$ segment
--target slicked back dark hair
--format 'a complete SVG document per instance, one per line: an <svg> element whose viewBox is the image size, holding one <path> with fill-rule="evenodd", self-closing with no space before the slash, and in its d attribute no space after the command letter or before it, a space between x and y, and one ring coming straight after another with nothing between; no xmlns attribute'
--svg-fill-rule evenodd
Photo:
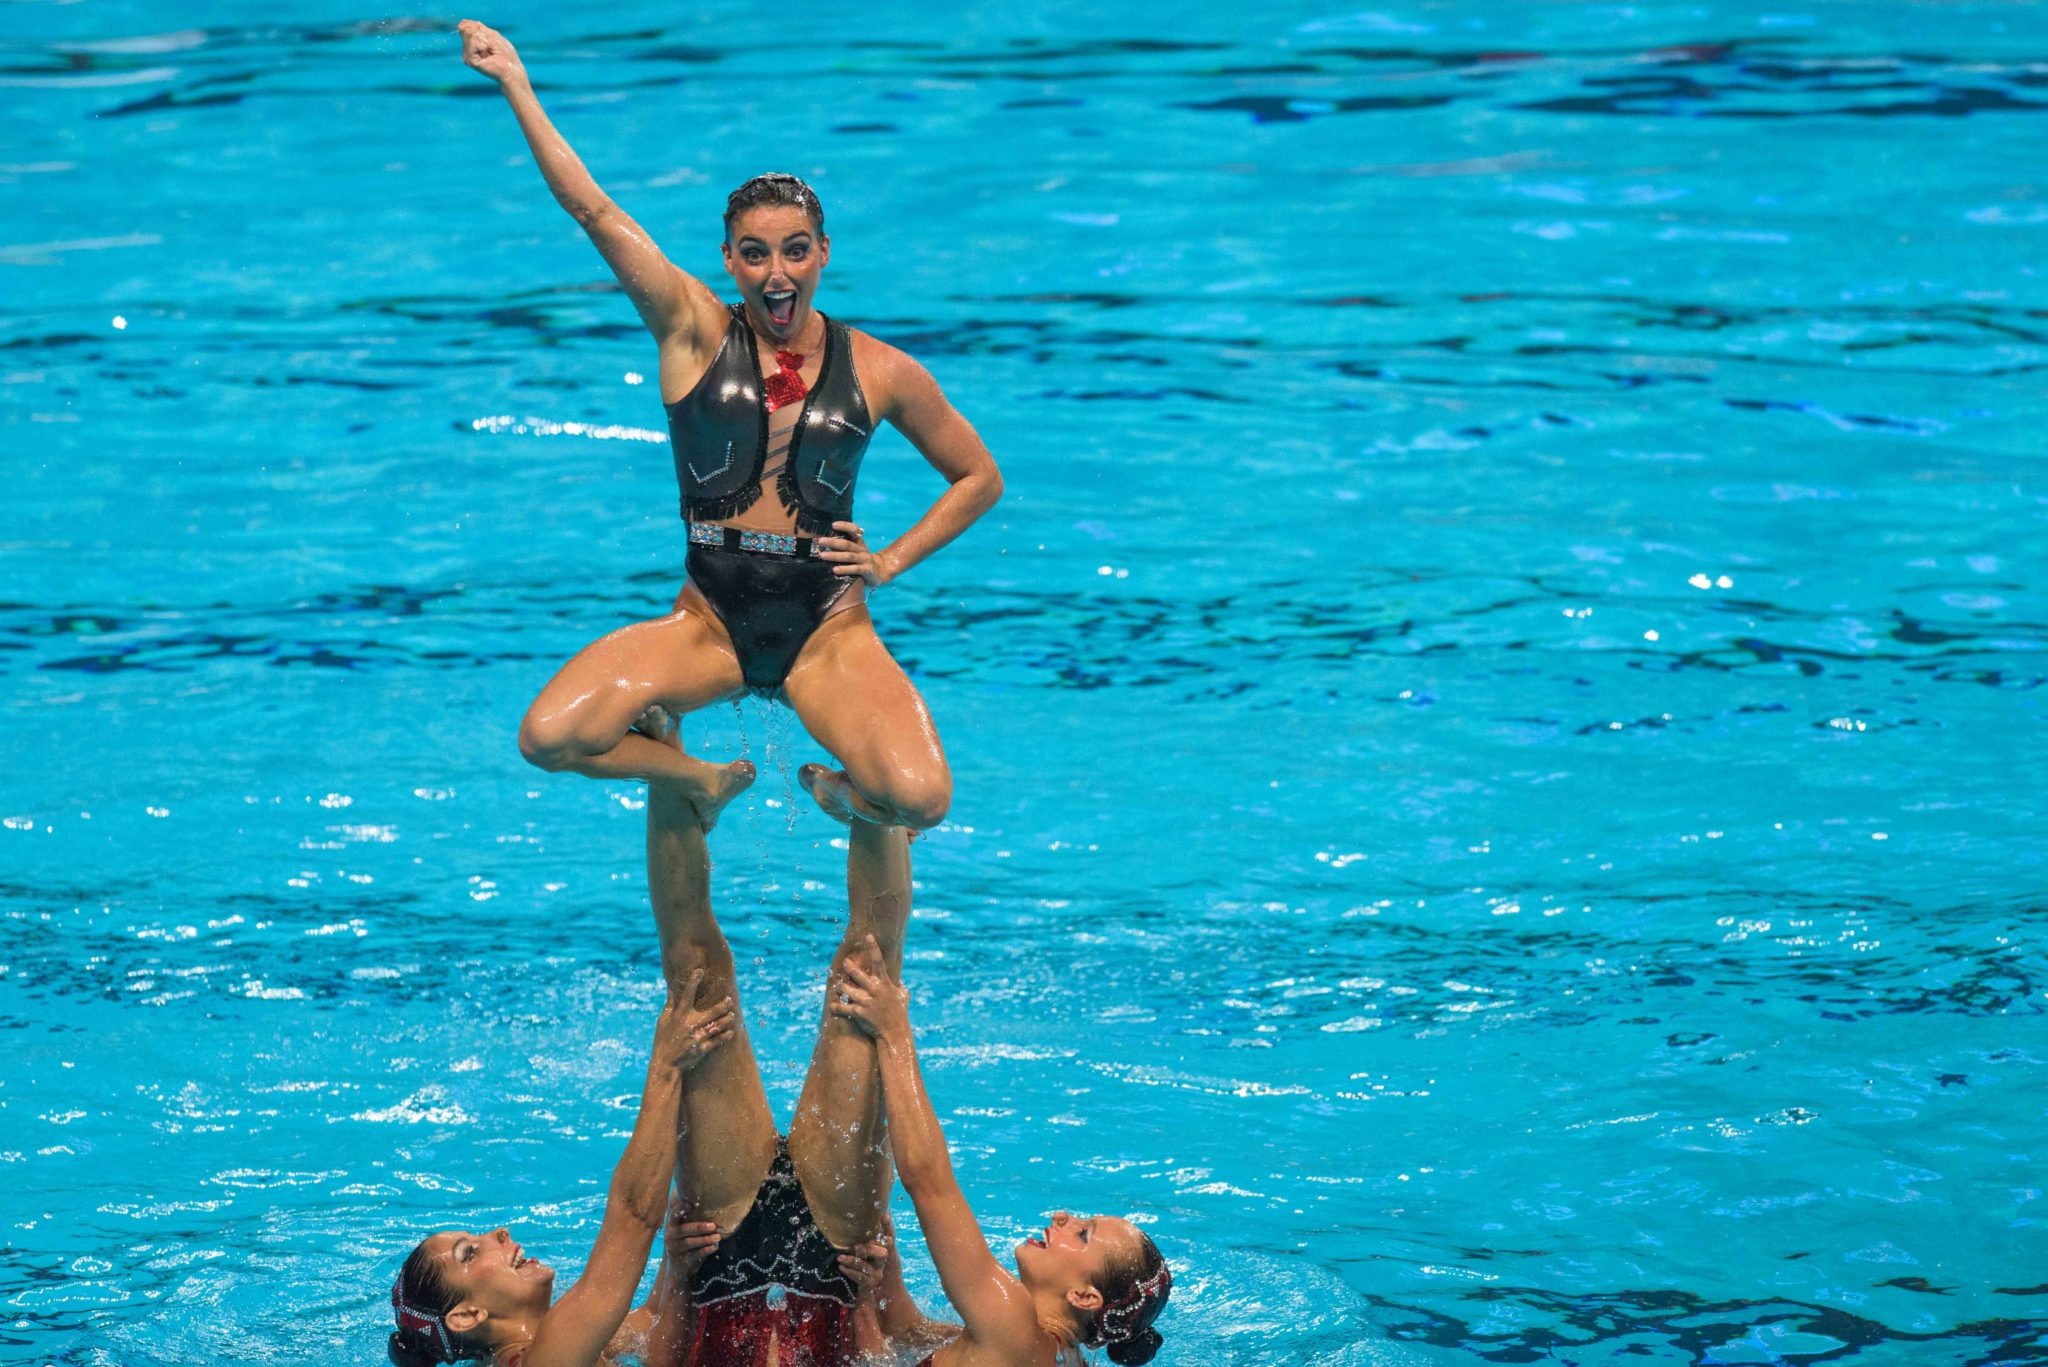
<svg viewBox="0 0 2048 1367"><path fill-rule="evenodd" d="M735 220L747 210L766 205L785 205L798 208L808 216L816 233L824 236L824 220L822 207L815 193L807 183L793 174L777 172L757 175L729 194L723 220L727 238L731 237Z"/></svg>
<svg viewBox="0 0 2048 1367"><path fill-rule="evenodd" d="M1155 1242L1139 1229L1139 1247L1134 1259L1106 1269L1100 1290L1105 1304L1083 1337L1084 1346L1103 1346L1110 1361L1122 1367L1140 1367L1151 1360L1163 1343L1163 1337L1152 1325L1171 1292L1172 1277Z"/></svg>
<svg viewBox="0 0 2048 1367"><path fill-rule="evenodd" d="M387 1341L387 1355L395 1367L423 1367L488 1358L491 1353L486 1343L456 1334L439 1321L462 1301L460 1295L448 1284L437 1259L428 1251L428 1241L423 1241L410 1253L393 1287L393 1304L411 1307L416 1316L431 1317L433 1325L406 1324L404 1315Z"/></svg>

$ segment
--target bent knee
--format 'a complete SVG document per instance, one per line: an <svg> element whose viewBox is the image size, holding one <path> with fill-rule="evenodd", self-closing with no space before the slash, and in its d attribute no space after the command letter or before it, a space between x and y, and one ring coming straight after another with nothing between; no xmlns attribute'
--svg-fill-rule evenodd
<svg viewBox="0 0 2048 1367"><path fill-rule="evenodd" d="M942 772L934 775L916 777L892 787L887 804L892 810L898 823L920 831L935 826L944 819L950 808L952 789L949 775Z"/></svg>
<svg viewBox="0 0 2048 1367"><path fill-rule="evenodd" d="M521 755L530 763L546 771L559 773L589 752L581 744L575 727L558 718L540 717L530 710L519 726L518 744Z"/></svg>

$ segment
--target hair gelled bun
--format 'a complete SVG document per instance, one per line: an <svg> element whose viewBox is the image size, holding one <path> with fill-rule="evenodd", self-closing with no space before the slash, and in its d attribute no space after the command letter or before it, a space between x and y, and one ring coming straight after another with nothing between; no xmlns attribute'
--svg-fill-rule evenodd
<svg viewBox="0 0 2048 1367"><path fill-rule="evenodd" d="M1163 1338L1155 1328L1147 1327L1130 1338L1107 1344L1106 1354L1111 1361L1123 1367L1137 1367L1150 1361L1163 1344Z"/></svg>
<svg viewBox="0 0 2048 1367"><path fill-rule="evenodd" d="M387 1344L387 1357L397 1367L434 1367L442 1361L432 1336L422 1331L397 1329L391 1332Z"/></svg>

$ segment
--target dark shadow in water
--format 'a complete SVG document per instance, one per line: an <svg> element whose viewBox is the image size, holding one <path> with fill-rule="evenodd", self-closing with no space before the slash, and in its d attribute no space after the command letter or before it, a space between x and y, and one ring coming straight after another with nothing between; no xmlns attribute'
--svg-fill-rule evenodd
<svg viewBox="0 0 2048 1367"><path fill-rule="evenodd" d="M1930 52L1833 54L1811 50L1811 40L1781 35L1703 40L1649 48L1598 45L1505 49L1348 46L1289 48L1138 36L1074 41L1022 36L995 43L873 39L821 50L786 79L832 80L848 64L868 79L901 83L893 96L916 101L918 80L1143 84L1183 97L1161 101L1162 108L1245 117L1258 124L1289 125L1320 117L1475 103L1541 114L1770 120L1856 118L1950 118L2036 112L2048 104L2028 96L2042 78L2031 63L1975 60ZM435 99L495 99L491 83L457 72L416 85L262 85L275 70L336 76L389 60L378 39L453 33L448 20L409 18L351 23L221 26L207 29L204 42L178 52L182 83L99 111L102 117L230 105L245 99L359 97L369 92ZM715 80L759 81L758 73L717 69L747 53L738 45L706 44L699 28L515 37L531 62L552 75L551 91L612 92ZM59 44L26 51L5 73L23 77L136 70L160 55L82 50ZM1390 76L1438 87L1400 96L1330 90L1345 78L1378 83ZM627 80L616 75L623 62L684 68L673 75ZM1013 109L1073 107L1070 97L1011 102ZM1244 90L1249 80L1275 83L1276 89ZM222 82L242 87L232 92L203 92ZM1189 90L1216 94L1187 100Z"/></svg>
<svg viewBox="0 0 2048 1367"><path fill-rule="evenodd" d="M1178 107L1200 112L1239 112L1251 114L1254 123L1304 122L1320 115L1414 110L1441 106L1452 102L1453 96L1367 96L1331 99L1317 98L1312 96L1246 95L1199 103L1185 103Z"/></svg>
<svg viewBox="0 0 2048 1367"><path fill-rule="evenodd" d="M1571 1295L1519 1287L1484 1287L1460 1293L1452 1299L1483 1305L1507 1304L1542 1315L1546 1323L1497 1333L1454 1315L1365 1293L1373 1318L1390 1337L1455 1350L1497 1363L1566 1363L1592 1360L1574 1355L1604 1349L1599 1360L1672 1355L1697 1363L1727 1360L1716 1353L1763 1331L1740 1361L1768 1360L1797 1364L1853 1361L1862 1351L1906 1344L1950 1345L1939 1361L1982 1366L2048 1360L2048 1318L1977 1320L1927 1334L1902 1330L1836 1307L1783 1300L1710 1300L1679 1289Z"/></svg>

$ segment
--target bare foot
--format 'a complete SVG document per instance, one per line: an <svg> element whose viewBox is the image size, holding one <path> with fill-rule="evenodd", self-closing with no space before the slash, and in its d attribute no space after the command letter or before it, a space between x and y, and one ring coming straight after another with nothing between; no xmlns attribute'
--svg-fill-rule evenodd
<svg viewBox="0 0 2048 1367"><path fill-rule="evenodd" d="M756 780L756 769L750 760L739 759L724 765L705 764L703 792L693 791L689 796L698 813L700 824L707 835L711 832L725 807Z"/></svg>
<svg viewBox="0 0 2048 1367"><path fill-rule="evenodd" d="M850 800L852 788L844 773L830 770L819 764L809 762L798 769L798 781L814 799L825 814L842 823L850 826L857 817Z"/></svg>
<svg viewBox="0 0 2048 1367"><path fill-rule="evenodd" d="M689 757L691 766L690 776L672 784L697 812L699 823L707 835L712 831L725 807L756 780L756 768L749 760L741 759L721 765ZM677 718L665 708L656 706L648 708L634 724L634 731L683 753Z"/></svg>

